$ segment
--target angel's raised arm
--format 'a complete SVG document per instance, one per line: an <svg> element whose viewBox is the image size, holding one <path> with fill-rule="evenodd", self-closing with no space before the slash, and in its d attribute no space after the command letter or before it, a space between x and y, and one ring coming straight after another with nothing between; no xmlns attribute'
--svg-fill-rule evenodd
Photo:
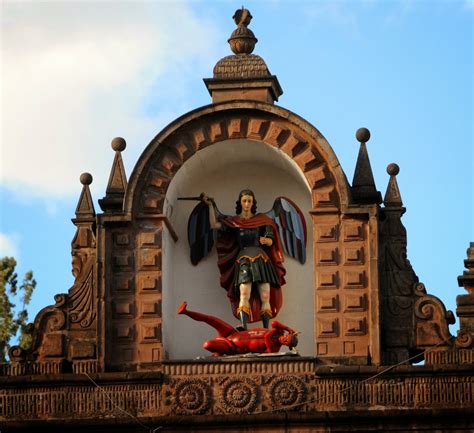
<svg viewBox="0 0 474 433"><path fill-rule="evenodd" d="M208 205L209 213L209 220L210 228L213 229L219 229L223 226L222 225L219 221L217 221L216 209L214 199L208 196L204 193L201 194L202 200L203 202Z"/></svg>

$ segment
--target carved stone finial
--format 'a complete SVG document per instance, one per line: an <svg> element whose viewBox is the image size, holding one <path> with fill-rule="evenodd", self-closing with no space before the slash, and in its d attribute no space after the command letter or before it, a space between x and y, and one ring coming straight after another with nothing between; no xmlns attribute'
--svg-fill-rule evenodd
<svg viewBox="0 0 474 433"><path fill-rule="evenodd" d="M92 183L93 179L92 175L89 173L85 172L80 175L80 181L82 185L89 185Z"/></svg>
<svg viewBox="0 0 474 433"><path fill-rule="evenodd" d="M356 132L356 139L361 143L367 143L370 139L370 131L366 128L362 127L364 128L359 128Z"/></svg>
<svg viewBox="0 0 474 433"><path fill-rule="evenodd" d="M470 242L470 246L467 250L466 252L467 254L467 259L463 262L465 263L465 267L471 272L474 273L474 242Z"/></svg>
<svg viewBox="0 0 474 433"><path fill-rule="evenodd" d="M88 220L91 218L95 218L95 211L90 191L89 186L92 182L93 178L90 173L82 173L80 176L80 181L83 187L77 206L76 211L76 220Z"/></svg>
<svg viewBox="0 0 474 433"><path fill-rule="evenodd" d="M467 270L462 273L464 274L458 277L458 283L460 287L464 287L468 293L474 295L474 242L470 242L470 246L467 250L467 259L464 260L464 265Z"/></svg>
<svg viewBox="0 0 474 433"><path fill-rule="evenodd" d="M122 152L126 147L126 140L121 137L117 137L113 139L111 143L111 146L114 151Z"/></svg>
<svg viewBox="0 0 474 433"><path fill-rule="evenodd" d="M245 9L242 5L242 8L237 10L236 11L233 17L234 21L235 22L237 26L243 26L247 27L250 23L253 17L248 9Z"/></svg>
<svg viewBox="0 0 474 433"><path fill-rule="evenodd" d="M255 100L273 104L282 95L283 91L276 76L271 74L263 58L252 53L258 41L252 31L247 27L250 23L252 16L248 10L243 7L235 12L233 18L237 26L228 40L231 49L234 54L226 56L219 60L213 69L213 78L204 79L205 84L212 98L213 103L237 100Z"/></svg>
<svg viewBox="0 0 474 433"><path fill-rule="evenodd" d="M228 40L232 51L235 54L249 54L253 52L255 45L258 41L251 30L247 28L252 18L249 10L243 7L235 12L233 19L238 27L233 32Z"/></svg>
<svg viewBox="0 0 474 433"><path fill-rule="evenodd" d="M403 204L400 192L396 178L400 170L398 164L392 163L387 166L387 172L390 176L390 178L385 195L384 199L384 203L385 207L395 207L399 208L403 206Z"/></svg>
<svg viewBox="0 0 474 433"><path fill-rule="evenodd" d="M126 142L122 137L117 137L112 140L111 145L112 149L116 152L108 182L105 197L99 200L99 204L104 212L114 212L122 210L123 199L127 186L127 180L121 153L126 147Z"/></svg>
<svg viewBox="0 0 474 433"><path fill-rule="evenodd" d="M387 173L392 176L396 176L398 175L400 170L399 166L395 163L392 163L387 166Z"/></svg>
<svg viewBox="0 0 474 433"><path fill-rule="evenodd" d="M352 185L352 192L354 200L358 203L365 204L380 204L382 200L380 192L376 190L375 183L366 146L366 142L370 139L370 131L366 128L359 128L356 133L356 138L360 143L360 147Z"/></svg>
<svg viewBox="0 0 474 433"><path fill-rule="evenodd" d="M474 242L471 242L469 247L467 250L467 257L464 261L466 269L462 275L458 276L458 284L465 289L469 293L456 296L456 305L457 303L456 313L460 320L460 329L456 341L457 346L466 349L474 349Z"/></svg>

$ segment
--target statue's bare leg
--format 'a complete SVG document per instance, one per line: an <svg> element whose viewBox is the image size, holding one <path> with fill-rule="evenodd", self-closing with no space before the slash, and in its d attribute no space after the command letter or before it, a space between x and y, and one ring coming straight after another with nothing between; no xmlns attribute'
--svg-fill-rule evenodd
<svg viewBox="0 0 474 433"><path fill-rule="evenodd" d="M272 316L272 312L270 302L270 283L259 283L258 287L261 303L261 311L260 313L262 318L263 326L267 329L269 325L269 321Z"/></svg>
<svg viewBox="0 0 474 433"><path fill-rule="evenodd" d="M218 334L222 337L226 337L236 332L236 329L229 324L218 318L217 317L193 311L187 309L187 303L183 302L176 313L180 314L184 314L191 318L195 320L204 322L208 324L217 330Z"/></svg>
<svg viewBox="0 0 474 433"><path fill-rule="evenodd" d="M251 282L247 283L241 283L239 287L240 293L240 299L239 306L237 311L241 320L242 327L247 330L247 323L250 317L251 310L250 309L250 298L252 286Z"/></svg>

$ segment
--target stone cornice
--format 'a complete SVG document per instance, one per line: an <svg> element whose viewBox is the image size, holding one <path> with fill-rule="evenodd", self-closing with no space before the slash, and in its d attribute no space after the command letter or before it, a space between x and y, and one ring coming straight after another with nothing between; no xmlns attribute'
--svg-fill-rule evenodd
<svg viewBox="0 0 474 433"><path fill-rule="evenodd" d="M211 426L218 422L229 426L236 420L257 425L279 416L283 410L287 419L314 421L320 419L322 413L340 422L346 417L365 418L372 422L374 417L380 417L392 422L397 422L397 416L430 416L437 417L457 413L462 417L468 414L474 406L473 380L474 364L437 366L401 366L390 369L372 366L341 366L319 365L314 357L288 360L208 360L159 363L160 371L98 373L87 375L69 374L38 376L2 377L0 395L0 422L9 427L44 427L67 422L71 427L107 425L112 418L116 424L133 425L139 421L145 425L177 427L187 424Z"/></svg>

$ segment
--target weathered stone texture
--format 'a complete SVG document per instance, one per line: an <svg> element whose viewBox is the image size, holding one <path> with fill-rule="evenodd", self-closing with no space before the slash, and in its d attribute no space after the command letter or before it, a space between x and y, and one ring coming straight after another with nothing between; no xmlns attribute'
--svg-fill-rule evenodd
<svg viewBox="0 0 474 433"><path fill-rule="evenodd" d="M270 77L271 75L265 62L260 56L252 54L243 54L241 55L231 55L223 58L214 66L214 78L225 79L257 78L258 77Z"/></svg>
<svg viewBox="0 0 474 433"><path fill-rule="evenodd" d="M130 421L125 411L147 424L151 418L154 423L176 427L185 422L196 422L196 417L231 417L235 415L254 415L255 426L268 415L286 412L287 416L307 415L330 411L336 418L341 411L390 411L426 413L437 418L436 409L471 410L474 403L474 384L468 370L460 368L450 368L438 371L433 375L429 368L401 368L388 372L376 367L318 367L313 359L259 360L168 363L162 365L162 373L115 373L92 375L95 384L85 376L65 375L23 383L21 389L12 386L12 381L5 381L0 392L0 418L9 425L27 425L28 420L69 421L72 427L77 422L93 425L100 420L112 419L118 423Z"/></svg>
<svg viewBox="0 0 474 433"><path fill-rule="evenodd" d="M10 351L11 362L0 366L0 423L10 429L45 431L103 431L155 431L161 427L175 430L295 432L378 431L472 431L474 407L474 249L471 244L459 284L469 292L456 298L461 327L456 338L450 334L448 325L454 323L454 315L420 283L407 258L407 234L400 219L405 211L396 179L399 169L394 163L388 166L390 179L382 208L380 193L376 190L366 146L371 132L361 127L356 136L361 145L353 183L351 187L330 145L315 127L291 112L273 104L283 92L276 77L271 75L263 59L251 53L257 40L248 28L251 13L243 8L234 15L238 27L228 40L235 54L221 59L216 65L213 78L204 81L215 103L181 116L159 133L145 149L128 181L121 156L126 141L118 137L111 142L115 155L105 197L99 201L104 213L96 216L89 188L93 177L85 172L80 179L83 186L73 222L77 229L71 246L74 283L67 294L56 295L55 304L40 311L32 327L33 345L28 351L14 346ZM297 167L309 186L312 206L309 219L313 236L312 291L315 313L309 318L315 329L315 352L312 357L224 358L199 361L167 361L162 332L163 274L166 278L164 229L175 242L178 237L165 211L168 187L187 160L207 147L230 140L260 142ZM397 366L424 359L424 366Z"/></svg>

